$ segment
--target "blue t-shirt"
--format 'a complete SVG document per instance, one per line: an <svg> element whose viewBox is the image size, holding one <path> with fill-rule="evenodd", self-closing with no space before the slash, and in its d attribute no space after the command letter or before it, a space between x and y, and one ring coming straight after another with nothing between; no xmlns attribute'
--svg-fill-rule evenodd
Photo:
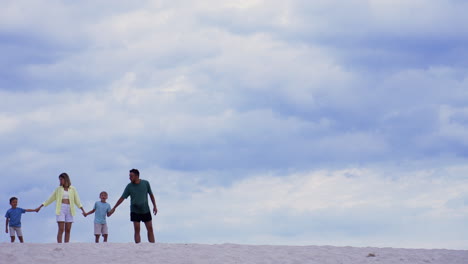
<svg viewBox="0 0 468 264"><path fill-rule="evenodd" d="M12 227L21 227L21 217L26 211L27 210L18 207L16 208L10 208L7 212L5 216L7 218L9 218L9 226Z"/></svg>
<svg viewBox="0 0 468 264"><path fill-rule="evenodd" d="M109 203L104 203L100 201L97 201L94 206L95 212L95 218L94 222L100 224L106 224L106 220L107 212L111 211L111 207Z"/></svg>

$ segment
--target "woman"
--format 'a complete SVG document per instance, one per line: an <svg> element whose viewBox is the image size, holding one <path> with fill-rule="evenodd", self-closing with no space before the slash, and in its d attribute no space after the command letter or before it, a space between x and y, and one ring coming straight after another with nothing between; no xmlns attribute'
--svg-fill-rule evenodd
<svg viewBox="0 0 468 264"><path fill-rule="evenodd" d="M37 213L43 206L47 206L55 201L56 203L56 216L58 227L57 242L62 243L63 232L65 234L64 240L67 244L70 239L70 234L73 221L73 217L76 213L74 205L81 209L84 216L85 212L80 201L77 191L71 184L70 178L67 173L63 173L59 175L60 186L56 188L49 198L37 208Z"/></svg>

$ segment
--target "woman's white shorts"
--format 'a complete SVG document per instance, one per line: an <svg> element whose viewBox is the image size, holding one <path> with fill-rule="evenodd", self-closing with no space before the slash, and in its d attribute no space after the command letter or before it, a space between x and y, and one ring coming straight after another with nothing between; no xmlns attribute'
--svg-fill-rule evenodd
<svg viewBox="0 0 468 264"><path fill-rule="evenodd" d="M68 204L64 204L62 203L61 207L60 214L56 216L57 223L58 222L62 222L71 223L73 222L73 217L71 213L70 205Z"/></svg>

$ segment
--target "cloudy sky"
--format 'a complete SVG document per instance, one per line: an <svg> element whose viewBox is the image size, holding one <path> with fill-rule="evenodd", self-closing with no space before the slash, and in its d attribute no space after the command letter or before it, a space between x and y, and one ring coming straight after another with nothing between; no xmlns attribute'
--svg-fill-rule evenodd
<svg viewBox="0 0 468 264"><path fill-rule="evenodd" d="M160 212L154 219L157 241L168 243L219 243L362 246L466 249L468 242L468 71L468 2L458 0L243 0L221 1L216 0L80 1L2 0L0 20L0 169L3 175L0 190L1 211L6 212L10 196L19 196L19 207L35 208L47 198L58 184L58 174L68 172L86 210L90 210L102 190L109 192L109 204L114 205L128 182L128 169L139 168L142 178L151 181ZM23 215L23 231L26 242L54 243L56 235L54 205L40 211ZM125 201L108 221L111 242L133 242L133 230L129 218L129 201ZM76 216L71 242L93 242L93 217ZM5 233L0 241L10 241Z"/></svg>

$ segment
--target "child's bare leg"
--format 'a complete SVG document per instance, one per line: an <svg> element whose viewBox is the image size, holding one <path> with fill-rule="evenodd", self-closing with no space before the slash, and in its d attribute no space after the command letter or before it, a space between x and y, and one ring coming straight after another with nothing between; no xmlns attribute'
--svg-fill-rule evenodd
<svg viewBox="0 0 468 264"><path fill-rule="evenodd" d="M107 242L108 234L103 234L103 242Z"/></svg>
<svg viewBox="0 0 468 264"><path fill-rule="evenodd" d="M14 243L15 241L15 236L10 236L11 240L11 243Z"/></svg>
<svg viewBox="0 0 468 264"><path fill-rule="evenodd" d="M22 236L18 236L20 243L24 243L23 237Z"/></svg>
<svg viewBox="0 0 468 264"><path fill-rule="evenodd" d="M99 243L99 240L100 236L101 235L97 234L95 236L95 243Z"/></svg>

